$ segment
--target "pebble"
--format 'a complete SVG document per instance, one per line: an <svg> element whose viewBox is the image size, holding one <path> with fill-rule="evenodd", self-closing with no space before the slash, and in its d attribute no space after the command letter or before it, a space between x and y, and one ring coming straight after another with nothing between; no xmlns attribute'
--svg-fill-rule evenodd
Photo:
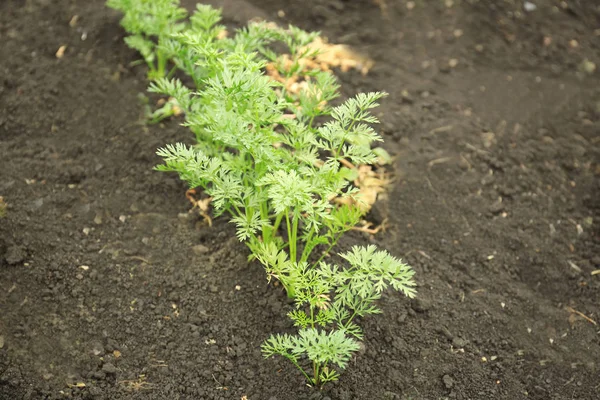
<svg viewBox="0 0 600 400"><path fill-rule="evenodd" d="M454 382L453 378L449 375L444 375L442 379L444 384L447 389L450 389L454 386Z"/></svg>
<svg viewBox="0 0 600 400"><path fill-rule="evenodd" d="M407 90L403 90L401 93L402 102L408 104L413 104L414 102L413 98L411 96Z"/></svg>
<svg viewBox="0 0 600 400"><path fill-rule="evenodd" d="M106 378L106 373L105 373L102 371L95 371L92 375L92 377L98 380L102 380Z"/></svg>
<svg viewBox="0 0 600 400"><path fill-rule="evenodd" d="M494 175L490 174L486 174L481 180L481 184L484 186L487 186L492 184L493 182L494 184L495 179Z"/></svg>
<svg viewBox="0 0 600 400"><path fill-rule="evenodd" d="M14 246L9 247L6 253L5 258L6 262L10 265L15 265L21 263L25 260L26 254L26 252L24 248L20 246L12 245Z"/></svg>
<svg viewBox="0 0 600 400"><path fill-rule="evenodd" d="M411 304L412 309L417 312L422 313L423 313L427 311L431 308L431 305L426 301L420 298L416 298Z"/></svg>
<svg viewBox="0 0 600 400"><path fill-rule="evenodd" d="M102 366L102 371L108 374L115 374L117 373L117 369L114 365L110 363L107 363Z"/></svg>
<svg viewBox="0 0 600 400"><path fill-rule="evenodd" d="M456 348L464 348L468 343L469 342L465 340L458 337L454 337L454 338L452 341L452 345Z"/></svg>
<svg viewBox="0 0 600 400"><path fill-rule="evenodd" d="M591 75L592 74L596 71L596 64L592 62L587 59L585 59L580 65L580 69L584 72Z"/></svg>
<svg viewBox="0 0 600 400"><path fill-rule="evenodd" d="M530 12L536 11L537 7L534 3L527 1L525 1L523 5L525 11Z"/></svg>
<svg viewBox="0 0 600 400"><path fill-rule="evenodd" d="M489 210L492 214L498 214L505 210L503 209L505 208L503 203L499 201L497 201L490 205Z"/></svg>
<svg viewBox="0 0 600 400"><path fill-rule="evenodd" d="M93 342L91 348L91 352L96 356L101 356L105 354L105 350L102 344L98 342Z"/></svg>
<svg viewBox="0 0 600 400"><path fill-rule="evenodd" d="M206 254L210 252L210 250L207 246L200 244L192 247L193 252L197 255L201 255Z"/></svg>
<svg viewBox="0 0 600 400"><path fill-rule="evenodd" d="M454 338L454 336L452 334L446 327L442 326L437 329L437 332L443 334L448 340L452 341Z"/></svg>

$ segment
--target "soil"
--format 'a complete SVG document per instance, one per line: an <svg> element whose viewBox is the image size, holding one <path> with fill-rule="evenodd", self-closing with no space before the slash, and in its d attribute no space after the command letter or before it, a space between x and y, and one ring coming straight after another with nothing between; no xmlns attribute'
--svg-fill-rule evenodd
<svg viewBox="0 0 600 400"><path fill-rule="evenodd" d="M600 74L589 66L600 66L600 8L592 1L532 1L538 8L525 12L523 1L386 1L381 9L373 0L222 0L211 4L223 6L227 24L240 26L256 16L320 31L333 42L349 44L375 60L375 66L365 78L357 72L340 74L344 95L376 89L391 93L380 108L386 150L395 155L395 184L368 217L377 224L387 218L387 231L372 236L354 232L340 246L373 242L406 260L418 271L419 293L415 302L391 292L380 302L385 314L364 320L365 346L338 381L321 392L306 387L300 374L282 359L263 360L258 346L270 333L292 331L285 313L291 307L281 289L267 285L262 267L247 261L247 249L235 239L233 226L219 217L211 229L190 208L183 185L175 176L152 171L157 147L191 137L176 121L149 127L141 122L143 107L138 96L146 90L145 68L129 66L137 56L123 44L118 13L106 9L102 0L3 0L0 7L0 193L8 204L7 216L0 220L0 399L512 399L597 399L600 386L600 291L600 260ZM67 46L62 59L54 55L63 44Z"/></svg>

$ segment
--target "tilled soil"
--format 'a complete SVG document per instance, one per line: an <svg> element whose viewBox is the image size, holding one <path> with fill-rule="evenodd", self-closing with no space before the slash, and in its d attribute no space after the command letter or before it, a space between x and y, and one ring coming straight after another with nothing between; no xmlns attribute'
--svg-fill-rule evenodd
<svg viewBox="0 0 600 400"><path fill-rule="evenodd" d="M355 71L340 75L345 96L374 89L390 93L380 109L386 149L395 156L393 186L368 217L376 224L387 220L386 230L374 236L353 232L340 246L373 242L410 262L417 272L419 295L414 302L392 292L382 300L383 315L364 320L365 346L338 381L321 392L306 387L300 374L283 360L263 360L258 346L270 333L290 331L289 303L281 289L268 285L261 266L247 261L247 249L235 239L233 226L220 217L211 229L190 208L183 185L175 176L152 171L157 147L191 137L176 121L149 127L142 122L143 105L137 96L146 90L145 69L129 65L137 56L123 44L119 16L98 0L3 0L0 7L0 193L8 204L7 216L0 220L0 399L447 399L596 399L600 388L600 273L600 165L600 78L590 65L600 66L600 11L594 1L532 1L537 9L526 12L522 1L470 1L214 0L211 4L224 7L225 22L236 27L257 16L322 32L333 42L349 44L376 61L366 78ZM67 46L63 58L54 55L63 44Z"/></svg>

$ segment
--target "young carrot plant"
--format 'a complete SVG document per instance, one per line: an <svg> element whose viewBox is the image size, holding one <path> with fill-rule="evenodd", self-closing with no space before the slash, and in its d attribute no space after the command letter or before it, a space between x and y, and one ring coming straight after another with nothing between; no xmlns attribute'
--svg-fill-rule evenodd
<svg viewBox="0 0 600 400"><path fill-rule="evenodd" d="M342 235L358 223L363 213L359 207L334 204L331 199L356 195L357 190L346 177L352 172L342 165L342 159L357 165L372 162L378 157L370 148L371 142L381 139L368 124L378 121L369 112L385 94L379 93L361 94L328 111L333 119L320 127L311 125L312 116L304 115L291 119L287 113L291 105L272 90L278 85L262 73L263 62L246 53L224 53L215 60L215 76L207 80L204 89L194 93L177 80L158 79L152 86L152 90L171 96L180 104L186 115L186 125L196 134L198 145L190 148L182 145L168 146L158 152L166 162L157 169L164 171L175 171L192 187L202 187L213 199L213 205L217 214L228 212L237 226L239 239L247 242L254 256L266 267L268 275L279 280L292 298L295 294L294 280L297 274L291 267L308 261L313 268L334 247ZM320 258L310 257L320 244L327 248ZM314 104L313 94L307 93L301 97L308 103ZM332 93L331 88L323 87L311 93ZM281 262L284 258L291 263Z"/></svg>
<svg viewBox="0 0 600 400"><path fill-rule="evenodd" d="M294 267L297 276L294 281L296 309L288 314L299 330L297 335L280 334L272 335L262 346L262 351L265 357L279 355L289 360L303 373L309 384L321 387L328 382L338 380L339 372L345 368L353 353L360 349L359 340L363 340L363 334L355 318L382 312L375 304L385 289L390 287L401 292L411 298L415 295L413 275L414 271L400 260L393 257L384 251L377 251L375 246L362 247L354 246L351 251L339 255L350 265L345 268L321 262L315 267L311 267L306 263L301 263ZM311 366L307 369L301 365L306 358Z"/></svg>
<svg viewBox="0 0 600 400"><path fill-rule="evenodd" d="M169 144L157 152L165 161L155 169L175 172L193 188L201 188L211 197L215 215L229 214L236 227L238 240L246 242L253 258L264 265L269 279L278 280L297 306L289 315L298 329L297 335L273 335L261 346L264 356L282 355L300 369L310 385L319 386L337 379L364 337L356 318L381 312L374 304L388 286L412 298L415 293L412 269L399 260L373 246L357 247L339 256L348 264L343 267L325 262L344 233L353 228L364 215L359 190L352 183L356 177L355 165L374 163L381 154L371 148L373 143L382 140L371 126L379 121L370 112L386 94L379 92L360 94L333 108L329 103L339 96L337 81L331 73L306 69L305 58L315 54L307 45L317 36L293 27L282 29L266 23L251 24L230 38L223 34L219 11L200 4L187 22L177 0L109 0L109 5L125 12L123 25L131 34L127 43L141 52L150 67L151 91L169 96L169 103L153 115L158 119L168 116L176 106L185 116L184 125L195 134L197 145ZM192 89L166 71L169 63L193 81ZM276 42L283 43L291 54L281 58L270 46ZM294 82L301 73L304 80L300 89L290 90L289 82Z"/></svg>
<svg viewBox="0 0 600 400"><path fill-rule="evenodd" d="M187 16L187 11L179 6L179 0L107 0L107 6L125 13L121 24L130 35L124 39L127 45L140 53L149 69L147 77L151 80L166 76L168 73L167 69L170 58L170 54L165 50L164 45L171 35L186 29L183 21Z"/></svg>
<svg viewBox="0 0 600 400"><path fill-rule="evenodd" d="M279 280L298 307L289 316L299 329L297 335L273 335L261 346L265 357L280 355L291 361L304 375L310 385L322 387L326 383L337 379L354 352L358 350L362 332L355 318L381 312L374 304L388 285L410 297L415 296L413 271L405 264L373 246L358 248L340 255L350 265L344 268L323 261L344 233L353 227L363 215L360 208L348 204L336 205L331 199L356 195L356 190L347 180L348 170L342 166L343 159L357 164L372 162L376 156L369 145L380 138L368 124L378 121L368 112L384 94L380 93L361 94L325 112L332 120L318 127L313 126L313 115L298 113L294 119L286 118L291 105L273 92L278 85L261 73L262 63L245 54L224 54L217 60L215 76L207 80L204 90L193 93L176 80L159 80L153 86L153 90L172 96L185 108L186 124L194 131L199 141L198 146L188 147L180 144L159 150L166 163L156 168L162 171L175 171L192 187L202 187L212 198L216 213L229 213L237 227L238 239L247 242L253 256L264 265L269 277ZM317 104L313 96L321 96L329 90L317 87L300 97L308 104ZM320 246L325 249L320 256L312 255ZM311 365L308 369L303 366L307 358Z"/></svg>

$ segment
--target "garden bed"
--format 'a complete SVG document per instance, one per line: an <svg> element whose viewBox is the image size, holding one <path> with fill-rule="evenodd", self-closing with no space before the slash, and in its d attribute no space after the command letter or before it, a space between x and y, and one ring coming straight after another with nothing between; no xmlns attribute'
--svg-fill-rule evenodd
<svg viewBox="0 0 600 400"><path fill-rule="evenodd" d="M413 266L419 286L416 301L391 292L380 301L384 315L364 319L365 346L337 382L320 391L306 387L302 376L282 359L263 359L259 345L272 333L292 328L284 313L292 307L281 288L267 284L262 266L247 261L248 249L235 238L235 226L218 217L211 228L190 207L183 184L175 176L151 171L160 159L153 155L159 146L192 138L177 120L146 126L139 96L147 87L144 67L129 67L138 56L124 45L118 13L106 8L103 1L7 0L0 5L0 194L9 206L0 222L0 399L41 398L112 399L420 399L593 399L600 388L600 299L599 182L600 80L590 63L600 66L600 11L590 2L568 2L570 7L542 5L527 13L520 2L423 2L387 1L382 9L370 1L211 1L222 8L227 25L239 26L256 17L320 31L333 42L347 44L376 61L367 77L353 70L339 75L344 95L380 89L390 93L379 109L386 149L394 156L394 184L367 217L376 225L386 220L387 229L374 235L352 232L342 240L341 248L374 242Z"/></svg>

